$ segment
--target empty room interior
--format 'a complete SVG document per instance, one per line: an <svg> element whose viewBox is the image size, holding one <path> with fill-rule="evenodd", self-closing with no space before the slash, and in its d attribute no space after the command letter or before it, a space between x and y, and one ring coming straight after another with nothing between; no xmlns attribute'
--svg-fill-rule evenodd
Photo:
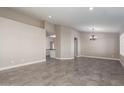
<svg viewBox="0 0 124 93"><path fill-rule="evenodd" d="M1 7L0 10L0 86L61 86L124 86L124 30L123 32L124 26L124 8L110 7Z"/></svg>

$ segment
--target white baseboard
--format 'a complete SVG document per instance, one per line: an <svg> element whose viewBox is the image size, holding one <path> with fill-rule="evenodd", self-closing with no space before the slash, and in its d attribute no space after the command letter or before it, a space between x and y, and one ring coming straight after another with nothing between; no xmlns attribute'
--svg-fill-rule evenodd
<svg viewBox="0 0 124 93"><path fill-rule="evenodd" d="M123 67L124 67L124 56L120 55L120 62Z"/></svg>
<svg viewBox="0 0 124 93"><path fill-rule="evenodd" d="M42 60L39 60L31 62L29 62L21 64L11 66L7 67L0 68L0 71L6 70L19 67L29 65L38 63L43 62L47 61L46 60L46 59Z"/></svg>
<svg viewBox="0 0 124 93"><path fill-rule="evenodd" d="M124 64L121 60L120 62L123 67L124 67Z"/></svg>
<svg viewBox="0 0 124 93"><path fill-rule="evenodd" d="M74 59L74 57L70 58L57 58L57 57L54 59L65 60L70 60Z"/></svg>
<svg viewBox="0 0 124 93"><path fill-rule="evenodd" d="M82 57L80 56L75 56L78 57Z"/></svg>
<svg viewBox="0 0 124 93"><path fill-rule="evenodd" d="M114 58L101 57L91 56L81 55L78 57L83 57L94 58L101 59L114 60L120 61L120 59Z"/></svg>

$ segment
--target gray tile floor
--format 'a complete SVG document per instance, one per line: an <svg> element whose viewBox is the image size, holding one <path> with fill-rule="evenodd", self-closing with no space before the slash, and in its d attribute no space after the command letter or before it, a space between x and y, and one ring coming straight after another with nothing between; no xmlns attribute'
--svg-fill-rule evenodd
<svg viewBox="0 0 124 93"><path fill-rule="evenodd" d="M24 86L22 85L35 86L42 85L49 86L47 85L53 86L60 85L65 86L63 85L74 86L80 86L91 85L95 86L98 85L103 86L120 85L124 85L124 69L121 65L119 61L106 60L89 58L78 58L74 60L66 60L62 61L53 59L48 59L47 62L34 64L32 65L25 66L9 70L1 71L0 74L0 85L15 85L13 86L19 85Z"/></svg>

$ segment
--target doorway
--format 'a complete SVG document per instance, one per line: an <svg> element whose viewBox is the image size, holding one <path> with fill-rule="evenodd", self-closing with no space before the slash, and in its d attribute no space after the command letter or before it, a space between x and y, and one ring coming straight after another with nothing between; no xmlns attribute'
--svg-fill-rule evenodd
<svg viewBox="0 0 124 93"><path fill-rule="evenodd" d="M77 57L78 55L78 38L76 37L74 37L74 57Z"/></svg>
<svg viewBox="0 0 124 93"><path fill-rule="evenodd" d="M56 35L55 34L47 33L46 38L46 57L47 59L54 58L55 58L56 49L55 48L55 41Z"/></svg>

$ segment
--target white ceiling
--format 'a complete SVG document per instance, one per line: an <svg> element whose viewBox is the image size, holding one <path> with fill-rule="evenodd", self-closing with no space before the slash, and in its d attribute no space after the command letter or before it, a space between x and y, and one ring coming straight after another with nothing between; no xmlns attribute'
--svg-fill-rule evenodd
<svg viewBox="0 0 124 93"><path fill-rule="evenodd" d="M90 31L89 28L90 27L94 25L95 27L95 31L102 32L118 32L122 30L123 29L124 19L124 8L110 8L105 7L101 8L99 7L95 7L93 11L89 11L89 8L87 7L25 7L21 7L16 8L16 7L12 9L26 13L30 15L38 18L42 20L46 20L55 24L59 24L69 26L79 30L80 31ZM52 16L52 18L51 19L47 16Z"/></svg>

